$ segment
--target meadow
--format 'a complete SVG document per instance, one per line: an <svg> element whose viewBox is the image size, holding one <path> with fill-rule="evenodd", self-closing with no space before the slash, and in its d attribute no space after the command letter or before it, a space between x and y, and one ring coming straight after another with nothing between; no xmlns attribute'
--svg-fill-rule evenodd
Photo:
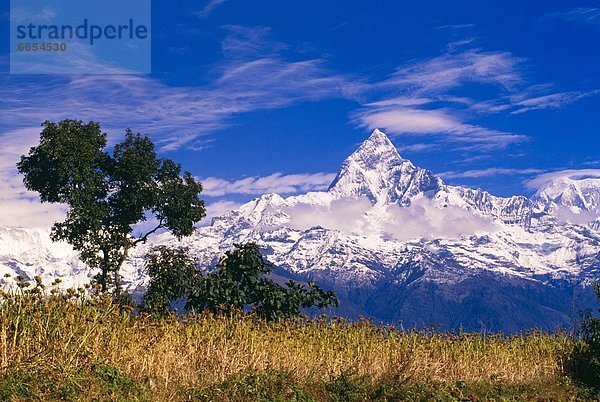
<svg viewBox="0 0 600 402"><path fill-rule="evenodd" d="M0 307L0 400L30 400L267 401L460 400L584 400L592 398L590 392L577 385L566 375L570 357L577 341L567 333L542 333L534 331L517 335L462 333L439 333L433 330L401 331L391 326L374 325L368 321L348 322L342 319L302 318L271 323L244 314L218 317L206 313L161 317L139 314L113 303L107 297L87 297L84 290L44 294L40 291L3 292Z"/></svg>

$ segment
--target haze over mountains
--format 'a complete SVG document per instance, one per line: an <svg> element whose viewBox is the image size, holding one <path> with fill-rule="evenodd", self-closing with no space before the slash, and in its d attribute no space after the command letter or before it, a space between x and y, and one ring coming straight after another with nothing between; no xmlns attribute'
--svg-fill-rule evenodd
<svg viewBox="0 0 600 402"><path fill-rule="evenodd" d="M513 331L534 327L546 329L571 326L579 311L593 302L589 284L600 277L600 178L595 171L580 171L554 176L546 175L539 191L532 197L496 197L485 191L445 184L441 178L401 157L384 133L376 129L361 146L345 160L328 190L283 198L276 194L264 195L212 221L212 226L198 228L194 235L182 241L198 259L201 266L213 266L222 253L237 243L253 240L260 244L267 258L278 266L277 275L299 279L311 279L338 292L343 306L335 313L355 317L362 315L407 327L440 324L442 329L459 328ZM0 228L0 274L21 274L29 279L38 274L50 282L59 276L67 286L84 284L92 275L67 245L51 243L46 230L6 228ZM137 249L124 268L124 279L129 290L138 294L144 290L143 254L153 244L147 244ZM176 244L176 240L166 234L155 236L151 243Z"/></svg>

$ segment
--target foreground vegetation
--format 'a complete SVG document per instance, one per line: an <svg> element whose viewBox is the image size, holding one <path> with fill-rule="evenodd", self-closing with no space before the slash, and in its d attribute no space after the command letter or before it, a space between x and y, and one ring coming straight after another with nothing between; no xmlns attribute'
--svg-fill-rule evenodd
<svg viewBox="0 0 600 402"><path fill-rule="evenodd" d="M576 343L568 334L547 334L535 332L511 337L471 334L442 334L425 331L402 332L390 327L376 327L367 322L347 323L342 320L329 321L300 319L270 322L244 315L221 317L205 314L160 318L149 315L135 315L103 297L86 298L83 291L42 297L39 293L27 291L16 295L4 294L0 310L0 400L219 400L341 401L384 400L526 400L559 400L590 399L592 394L577 386L564 375Z"/></svg>

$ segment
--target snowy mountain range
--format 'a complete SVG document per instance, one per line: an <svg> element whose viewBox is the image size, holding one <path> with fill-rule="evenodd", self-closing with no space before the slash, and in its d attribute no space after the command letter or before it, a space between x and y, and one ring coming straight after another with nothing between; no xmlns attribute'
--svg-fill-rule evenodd
<svg viewBox="0 0 600 402"><path fill-rule="evenodd" d="M496 197L485 191L445 184L441 178L401 157L385 134L376 129L361 146L345 160L328 190L283 198L276 194L264 195L213 220L210 226L197 229L194 235L182 241L204 267L214 266L219 256L236 243L254 240L260 244L267 258L277 266L277 275L301 280L311 279L337 292L343 305L335 314L355 317L362 315L408 327L441 324L441 329L500 330L511 332L532 327L547 329L570 327L580 311L594 302L589 283L600 278L600 176L591 171L574 171L570 174L550 177L533 197L514 196L509 198ZM39 275L49 282L59 276L66 286L78 286L89 280L91 274L68 245L50 242L46 230L0 228L0 276L20 274L28 278ZM151 243L138 248L126 264L123 274L129 291L140 294L144 289L143 254L155 243L177 244L167 233L154 237Z"/></svg>

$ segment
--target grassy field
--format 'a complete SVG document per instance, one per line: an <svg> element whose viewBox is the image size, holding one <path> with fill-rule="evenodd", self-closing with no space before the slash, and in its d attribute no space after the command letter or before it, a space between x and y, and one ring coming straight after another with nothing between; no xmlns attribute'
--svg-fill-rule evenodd
<svg viewBox="0 0 600 402"><path fill-rule="evenodd" d="M0 310L0 400L124 400L185 401L189 400L224 401L288 401L441 400L583 400L591 396L576 386L563 374L575 341L566 334L531 333L513 337L473 334L441 334L424 331L402 332L390 327L376 327L367 322L349 323L343 321L307 320L269 323L246 317L215 317L208 315L162 318L135 316L100 298L84 301L81 294L73 292L49 297L34 295L4 295Z"/></svg>

